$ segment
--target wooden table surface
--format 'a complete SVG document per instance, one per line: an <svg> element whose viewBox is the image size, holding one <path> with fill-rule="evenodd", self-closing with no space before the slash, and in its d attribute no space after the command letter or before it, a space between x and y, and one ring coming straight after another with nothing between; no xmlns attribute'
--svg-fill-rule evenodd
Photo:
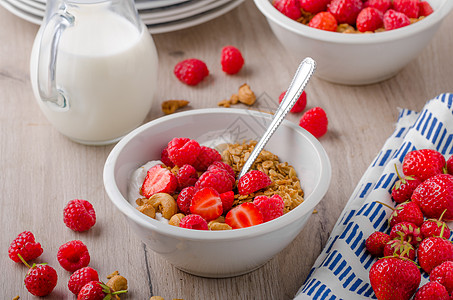
<svg viewBox="0 0 453 300"><path fill-rule="evenodd" d="M75 299L66 287L70 273L61 268L56 259L58 247L67 241L80 239L87 245L91 256L90 266L97 269L102 279L116 269L129 280L129 293L122 299L148 299L153 295L160 295L167 299L291 299L304 281L315 260L324 246L337 219L362 175L394 128L399 106L419 111L429 99L443 92L453 92L453 14L448 17L428 47L394 78L378 84L357 87L332 84L317 78L312 79L307 87L308 107L321 106L326 110L329 120L329 132L320 139L331 160L333 174L330 189L300 235L285 249L263 267L246 275L224 279L210 279L193 276L178 270L147 248L128 227L123 216L111 203L104 190L102 176L104 162L113 146L93 147L74 143L56 131L41 113L32 93L29 77L29 56L38 26L16 17L0 6L0 117L1 123L0 142L0 219L2 228L0 264L2 268L0 279L0 293L3 299L11 299L18 294L21 299L32 299L23 284L26 267L11 261L7 254L9 243L22 231L31 230L45 250L37 261L50 263L57 271L59 279L56 289L47 299ZM299 62L288 55L273 35L266 21L252 1L248 0L232 11L212 21L187 29L153 36L158 50L160 67L159 86L148 120L161 117L160 102L170 99L185 99L191 102L189 109L217 106L217 102L230 96L242 83L248 83L260 99L275 101L281 92L286 89ZM74 233L63 224L62 209L68 201L75 198L87 199L95 206L98 223L86 233ZM210 68L211 76L200 85L193 87L182 85L172 74L173 67L179 60L194 57L204 60ZM242 50L246 63L245 68L237 75L227 76L220 70L220 49L229 43ZM286 117L295 122L300 118L299 114Z"/></svg>

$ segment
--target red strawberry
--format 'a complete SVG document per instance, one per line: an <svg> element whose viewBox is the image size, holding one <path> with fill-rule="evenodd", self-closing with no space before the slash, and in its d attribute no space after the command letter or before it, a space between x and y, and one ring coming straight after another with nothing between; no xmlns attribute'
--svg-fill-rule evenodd
<svg viewBox="0 0 453 300"><path fill-rule="evenodd" d="M272 197L262 196L256 196L253 201L253 204L259 209L263 216L263 221L266 222L272 220L281 216L284 214L284 202L281 196L275 193Z"/></svg>
<svg viewBox="0 0 453 300"><path fill-rule="evenodd" d="M76 295L78 295L83 286L89 282L94 281L98 281L99 277L97 271L90 267L85 267L76 271L71 275L69 280L68 283L68 287L71 292Z"/></svg>
<svg viewBox="0 0 453 300"><path fill-rule="evenodd" d="M161 155L161 160L164 165L168 167L173 168L175 166L173 162L172 162L168 156L168 147L166 147L162 150Z"/></svg>
<svg viewBox="0 0 453 300"><path fill-rule="evenodd" d="M82 241L78 240L74 240L64 244L60 246L58 250L57 257L58 261L63 268L68 271L73 272L81 268L88 266L90 260L90 256L88 250L86 246Z"/></svg>
<svg viewBox="0 0 453 300"><path fill-rule="evenodd" d="M156 165L148 170L147 175L145 179L141 188L141 192L146 198L150 198L153 195L157 193L166 193L170 194L174 193L178 185L178 181L176 177L172 172L165 168L160 165Z"/></svg>
<svg viewBox="0 0 453 300"><path fill-rule="evenodd" d="M196 188L199 189L206 187L210 187L215 189L218 193L222 193L233 190L233 184L231 179L229 175L225 170L219 169L212 169L205 172L200 176L195 185Z"/></svg>
<svg viewBox="0 0 453 300"><path fill-rule="evenodd" d="M33 233L29 231L24 231L17 236L12 242L9 247L8 252L10 258L15 262L22 262L18 255L20 254L25 261L29 261L35 259L40 256L43 252L43 250L40 243L36 242Z"/></svg>
<svg viewBox="0 0 453 300"><path fill-rule="evenodd" d="M194 186L190 186L183 189L182 189L177 198L177 205L179 210L186 215L190 213L190 207L191 201L193 196L197 190Z"/></svg>
<svg viewBox="0 0 453 300"><path fill-rule="evenodd" d="M393 30L410 25L411 23L410 19L403 13L398 12L392 9L390 9L385 12L383 20L385 30L390 31L388 30Z"/></svg>
<svg viewBox="0 0 453 300"><path fill-rule="evenodd" d="M443 215L438 219L429 219L423 222L423 223L420 229L421 229L421 233L424 239L425 238L433 236L441 236L447 239L449 239L451 232L450 234L450 229L447 224L443 221L442 220Z"/></svg>
<svg viewBox="0 0 453 300"><path fill-rule="evenodd" d="M206 171L209 166L214 162L216 161L220 161L222 159L220 153L215 149L209 147L203 146L201 146L200 151L193 165L196 169L198 171Z"/></svg>
<svg viewBox="0 0 453 300"><path fill-rule="evenodd" d="M192 85L192 86L196 85L202 81L206 77L209 75L209 71L205 63L201 60L192 58L193 59L187 59L180 62L175 65L174 69L174 73L177 78L182 82L188 85Z"/></svg>
<svg viewBox="0 0 453 300"><path fill-rule="evenodd" d="M297 113L301 112L305 109L307 102L307 95L305 91L303 91L301 95L298 99L294 105L290 110L291 113ZM286 91L285 91L281 93L279 97L279 102L280 104L286 93Z"/></svg>
<svg viewBox="0 0 453 300"><path fill-rule="evenodd" d="M248 202L245 202L240 205L235 207L228 212L225 218L225 223L232 227L234 229L244 228L263 223L263 216L258 208L252 203Z"/></svg>
<svg viewBox="0 0 453 300"><path fill-rule="evenodd" d="M448 174L453 175L453 155L451 156L450 156L446 163L446 167L447 171Z"/></svg>
<svg viewBox="0 0 453 300"><path fill-rule="evenodd" d="M328 10L327 9L327 5L332 1L330 0L299 0L299 4L302 9L307 12L309 12L313 14L316 14L320 12Z"/></svg>
<svg viewBox="0 0 453 300"><path fill-rule="evenodd" d="M181 190L186 187L194 185L198 179L198 175L197 171L193 166L189 165L183 165L183 166L179 168L177 173L176 178L178 182L178 188Z"/></svg>
<svg viewBox="0 0 453 300"><path fill-rule="evenodd" d="M433 269L430 274L429 279L432 281L436 281L445 286L447 290L449 293L453 293L453 261L447 261L442 263Z"/></svg>
<svg viewBox="0 0 453 300"><path fill-rule="evenodd" d="M407 259L392 257L388 258L382 258L372 265L369 274L370 283L378 299L383 300L409 300L418 288L421 280L421 274L416 264L412 261Z"/></svg>
<svg viewBox="0 0 453 300"><path fill-rule="evenodd" d="M364 7L373 7L378 9L383 13L387 12L386 11L392 7L392 0L369 0L364 3Z"/></svg>
<svg viewBox="0 0 453 300"><path fill-rule="evenodd" d="M180 167L186 164L192 165L196 160L201 150L201 146L195 140L187 138L174 138L168 143L167 150L169 158L175 165Z"/></svg>
<svg viewBox="0 0 453 300"><path fill-rule="evenodd" d="M207 222L204 218L199 215L195 214L189 214L182 218L179 224L179 227L183 228L199 230L208 230L208 226Z"/></svg>
<svg viewBox="0 0 453 300"><path fill-rule="evenodd" d="M314 28L322 30L336 32L338 24L337 21L333 15L329 12L319 12L312 18L308 24L308 26ZM293 110L292 108L291 111Z"/></svg>
<svg viewBox="0 0 453 300"><path fill-rule="evenodd" d="M401 222L392 227L390 234L390 238L393 240L394 239L401 239L410 243L414 246L417 246L422 240L420 229L418 226L412 223L408 222Z"/></svg>
<svg viewBox="0 0 453 300"><path fill-rule="evenodd" d="M439 283L434 281L430 281L424 285L416 292L414 300L449 300L450 298L449 294L444 286Z"/></svg>
<svg viewBox="0 0 453 300"><path fill-rule="evenodd" d="M421 182L420 179L417 178L413 176L404 176L402 179L401 177L395 164L395 169L398 177L399 179L394 185L392 189L392 197L395 202L400 203L404 202L411 199L413 192L416 188Z"/></svg>
<svg viewBox="0 0 453 300"><path fill-rule="evenodd" d="M433 9L429 3L430 2L425 1L421 1L418 3L419 7L419 16L429 16L432 12L433 14Z"/></svg>
<svg viewBox="0 0 453 300"><path fill-rule="evenodd" d="M238 191L240 195L247 195L257 191L266 187L272 184L272 180L264 172L257 170L251 170L245 174L239 179L238 184Z"/></svg>
<svg viewBox="0 0 453 300"><path fill-rule="evenodd" d="M418 18L419 16L419 0L393 0L393 7L395 11L403 13L409 17L410 18Z"/></svg>
<svg viewBox="0 0 453 300"><path fill-rule="evenodd" d="M222 49L221 54L221 62L222 70L226 73L232 75L237 73L240 71L244 64L244 60L242 54L236 47L231 46L227 46Z"/></svg>
<svg viewBox="0 0 453 300"><path fill-rule="evenodd" d="M91 281L83 286L79 293L77 297L77 300L94 300L113 299L114 295L116 295L121 294L127 292L126 290L118 291L114 291L109 287L103 283L99 281Z"/></svg>
<svg viewBox="0 0 453 300"><path fill-rule="evenodd" d="M355 25L357 17L359 13L362 9L363 4L361 0L332 0L328 7L328 12L332 13L338 22L339 23L347 23L351 25Z"/></svg>
<svg viewBox="0 0 453 300"><path fill-rule="evenodd" d="M417 254L420 266L425 272L429 273L436 267L445 261L449 261L453 260L453 246L452 242L441 237L430 237L423 240L418 247Z"/></svg>
<svg viewBox="0 0 453 300"><path fill-rule="evenodd" d="M424 221L424 217L422 212L416 203L408 201L397 205L393 212L390 216L388 220L391 228L397 224L403 222L410 222L414 224L418 227L420 227Z"/></svg>
<svg viewBox="0 0 453 300"><path fill-rule="evenodd" d="M65 207L63 213L63 219L66 226L74 231L79 232L86 231L96 224L96 216L95 211L91 203L86 200L79 199L75 199L69 201Z"/></svg>
<svg viewBox="0 0 453 300"><path fill-rule="evenodd" d="M299 19L302 15L299 5L299 1L295 0L277 0L273 1L273 6L279 11L283 14L291 19L295 20Z"/></svg>
<svg viewBox="0 0 453 300"><path fill-rule="evenodd" d="M220 194L221 202L222 200L223 214L224 214L229 211L232 207L234 200L234 193L233 191L230 191Z"/></svg>
<svg viewBox="0 0 453 300"><path fill-rule="evenodd" d="M409 243L410 242L405 241L402 239L393 239L395 240L391 240L384 246L383 256L387 257L388 256L398 256L404 258L410 259L411 260L415 260L416 253L415 252L414 246Z"/></svg>
<svg viewBox="0 0 453 300"><path fill-rule="evenodd" d="M195 192L195 194L193 195L190 207L190 212L193 214L198 214L207 221L213 220L219 217L223 212L223 208L221 199L219 194L214 188L208 187L204 187Z"/></svg>
<svg viewBox="0 0 453 300"><path fill-rule="evenodd" d="M426 180L416 188L412 196L413 201L418 204L426 218L439 218L443 213L443 219L447 221L453 220L453 175L445 174L441 174L432 177Z"/></svg>
<svg viewBox="0 0 453 300"><path fill-rule="evenodd" d="M443 172L443 168L445 165L445 159L442 154L435 150L431 149L421 149L412 151L406 154L403 160L403 173L407 176L414 176L418 178L423 181L435 175L442 174Z"/></svg>
<svg viewBox="0 0 453 300"><path fill-rule="evenodd" d="M374 231L365 241L365 246L366 248L373 256L378 257L382 257L384 254L384 248L386 244L390 241L390 237L388 234L378 231Z"/></svg>
<svg viewBox="0 0 453 300"><path fill-rule="evenodd" d="M33 264L30 268L30 266L26 264L29 268L26 276L24 280L25 286L30 293L36 296L41 297L45 296L51 293L54 289L57 283L58 279L57 273L54 268L46 264Z"/></svg>
<svg viewBox="0 0 453 300"><path fill-rule="evenodd" d="M299 125L310 133L317 138L321 137L327 132L328 126L328 119L326 114L324 110L320 107L316 107L309 110L304 113L299 121Z"/></svg>
<svg viewBox="0 0 453 300"><path fill-rule="evenodd" d="M357 29L361 32L371 31L373 32L378 29L382 27L383 27L383 14L379 9L372 7L367 7L362 10L357 17Z"/></svg>

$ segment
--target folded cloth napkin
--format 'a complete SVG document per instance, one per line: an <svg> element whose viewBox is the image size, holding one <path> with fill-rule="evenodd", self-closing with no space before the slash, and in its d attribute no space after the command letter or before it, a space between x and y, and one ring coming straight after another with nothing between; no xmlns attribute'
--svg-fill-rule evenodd
<svg viewBox="0 0 453 300"><path fill-rule="evenodd" d="M395 163L399 168L399 173L402 174L401 165L404 157L408 152L416 149L429 148L438 150L448 159L453 153L453 94L446 93L428 101L422 111L418 113L407 109L401 109L395 129L361 179L336 223L323 251L317 259L306 280L295 296L296 300L307 299L326 299L330 300L339 299L349 300L362 299L376 299L370 283L368 274L372 265L377 259L371 256L365 249L365 239L375 231L391 232L387 220L392 211L375 201L383 202L394 207L395 203L391 200L391 190L398 177L395 170ZM421 286L428 281L428 275L423 271ZM453 222L447 224L452 228Z"/></svg>

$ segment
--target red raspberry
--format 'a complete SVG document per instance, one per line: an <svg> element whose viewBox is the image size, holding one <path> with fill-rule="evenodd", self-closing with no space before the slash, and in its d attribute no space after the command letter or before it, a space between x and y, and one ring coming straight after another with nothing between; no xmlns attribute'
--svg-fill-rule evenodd
<svg viewBox="0 0 453 300"><path fill-rule="evenodd" d="M409 17L408 17L404 14L391 9L389 9L384 15L383 24L384 22L384 27L387 31L396 29L407 26L411 24Z"/></svg>
<svg viewBox="0 0 453 300"><path fill-rule="evenodd" d="M201 148L200 152L195 161L193 164L197 171L206 171L209 166L214 162L216 161L220 161L222 159L220 153L215 149L209 147L203 146L201 146Z"/></svg>
<svg viewBox="0 0 453 300"><path fill-rule="evenodd" d="M233 185L231 179L226 171L217 169L212 169L209 171L207 171L201 175L195 185L196 188L199 189L206 187L211 187L215 189L219 194L229 191L233 190Z"/></svg>
<svg viewBox="0 0 453 300"><path fill-rule="evenodd" d="M318 13L312 18L308 24L308 26L314 28L322 30L336 32L338 26L337 21L333 15L329 12L322 12Z"/></svg>
<svg viewBox="0 0 453 300"><path fill-rule="evenodd" d="M431 15L429 14L433 13L433 9L430 4L426 1L422 1L418 3L419 7L419 15L420 17L423 16L425 17Z"/></svg>
<svg viewBox="0 0 453 300"><path fill-rule="evenodd" d="M192 85L192 86L196 85L202 81L202 80L209 75L209 71L205 63L198 59L186 59L176 64L174 69L174 73L179 80L188 85Z"/></svg>
<svg viewBox="0 0 453 300"><path fill-rule="evenodd" d="M384 257L391 256L397 256L407 258L411 260L414 260L416 255L415 250L413 245L412 245L408 242L401 239L400 240L396 239L388 241L384 248L383 255Z"/></svg>
<svg viewBox="0 0 453 300"><path fill-rule="evenodd" d="M328 12L332 13L332 14L336 19L338 23L346 23L351 25L355 25L357 17L359 13L362 9L363 4L361 0L332 0L328 7Z"/></svg>
<svg viewBox="0 0 453 300"><path fill-rule="evenodd" d="M445 163L445 159L442 154L435 150L431 149L421 149L412 151L406 154L403 160L403 173L407 176L414 176L418 178L423 181L435 175L442 174Z"/></svg>
<svg viewBox="0 0 453 300"><path fill-rule="evenodd" d="M376 8L371 7L367 7L360 12L357 18L357 29L361 32L371 31L373 32L378 29L382 27L383 27L383 13L379 10Z"/></svg>
<svg viewBox="0 0 453 300"><path fill-rule="evenodd" d="M442 263L433 269L430 274L429 278L431 281L435 281L438 282L444 286L445 286L448 292L451 293L453 292L453 261L447 261Z"/></svg>
<svg viewBox="0 0 453 300"><path fill-rule="evenodd" d="M93 269L90 267L85 267L76 271L71 275L69 280L68 283L68 287L71 292L76 295L78 295L83 286L88 283L92 281L98 281L99 277L97 271Z"/></svg>
<svg viewBox="0 0 453 300"><path fill-rule="evenodd" d="M374 256L377 257L382 257L384 252L384 248L386 244L390 241L390 236L387 234L382 232L376 231L375 230L365 241L365 245L366 249Z"/></svg>
<svg viewBox="0 0 453 300"><path fill-rule="evenodd" d="M397 224L403 222L409 222L414 224L419 227L423 224L424 218L422 211L416 203L408 201L397 205L393 212L390 216L388 220L391 228Z"/></svg>
<svg viewBox="0 0 453 300"><path fill-rule="evenodd" d="M168 155L168 147L166 147L162 150L161 155L161 160L164 165L168 167L173 168L175 166L173 162L170 159Z"/></svg>
<svg viewBox="0 0 453 300"><path fill-rule="evenodd" d="M215 161L209 166L207 171L209 171L215 168L219 168L225 170L233 179L233 185L235 182L235 173L232 167L226 163L225 163L221 161Z"/></svg>
<svg viewBox="0 0 453 300"><path fill-rule="evenodd" d="M417 203L421 209L426 218L440 218L443 213L443 220L449 221L453 220L453 176L448 174L441 174L432 177L426 180L417 187L412 196L413 201Z"/></svg>
<svg viewBox="0 0 453 300"><path fill-rule="evenodd" d="M446 261L453 261L453 246L452 242L441 237L430 237L423 240L420 244L417 251L418 258L420 267L426 272L429 273L436 267Z"/></svg>
<svg viewBox="0 0 453 300"><path fill-rule="evenodd" d="M180 167L186 164L192 165L196 160L201 150L201 148L197 141L187 138L173 138L168 144L168 149L167 147L168 154L170 159L175 165Z"/></svg>
<svg viewBox="0 0 453 300"><path fill-rule="evenodd" d="M155 165L148 170L144 181L142 185L141 190L142 195L148 198L157 193L166 193L170 194L174 193L178 186L178 181L175 175L169 170L165 168L160 165Z"/></svg>
<svg viewBox="0 0 453 300"><path fill-rule="evenodd" d="M273 2L273 6L279 11L286 16L294 20L295 20L299 19L302 15L299 5L299 1L295 0L276 0Z"/></svg>
<svg viewBox="0 0 453 300"><path fill-rule="evenodd" d="M193 186L196 182L198 179L198 175L196 170L193 166L189 165L183 165L178 171L176 177L178 181L179 190L189 186Z"/></svg>
<svg viewBox="0 0 453 300"><path fill-rule="evenodd" d="M295 104L291 109L290 112L294 113L298 113L303 111L305 109L307 102L307 96L305 91L303 91L301 95L298 99ZM285 91L281 93L279 97L279 104L282 101L286 93L286 91Z"/></svg>
<svg viewBox="0 0 453 300"><path fill-rule="evenodd" d="M263 196L256 196L253 201L253 204L259 209L263 216L263 222L270 221L283 215L284 213L284 202L280 195L275 194L271 197Z"/></svg>
<svg viewBox="0 0 453 300"><path fill-rule="evenodd" d="M41 297L45 296L51 293L55 287L58 281L58 277L57 273L54 268L46 264L34 264L28 271L24 281L25 286L30 293L36 296Z"/></svg>
<svg viewBox="0 0 453 300"><path fill-rule="evenodd" d="M324 110L319 107L315 107L305 112L302 116L299 122L300 126L305 129L317 138L321 137L327 132L328 126L328 119L326 114Z"/></svg>
<svg viewBox="0 0 453 300"><path fill-rule="evenodd" d="M403 13L410 18L418 18L419 16L419 0L393 0L393 8L395 11Z"/></svg>
<svg viewBox="0 0 453 300"><path fill-rule="evenodd" d="M316 14L320 12L328 10L327 9L327 5L332 1L330 0L299 0L299 5L304 11L309 12L313 14Z"/></svg>
<svg viewBox="0 0 453 300"><path fill-rule="evenodd" d="M247 195L257 191L266 187L272 184L272 180L264 172L257 170L251 170L245 174L239 179L238 184L238 191L240 195Z"/></svg>
<svg viewBox="0 0 453 300"><path fill-rule="evenodd" d="M232 208L234 200L234 193L233 191L229 191L219 195L221 199L222 203L223 210L223 214L224 214Z"/></svg>
<svg viewBox="0 0 453 300"><path fill-rule="evenodd" d="M236 48L232 46L227 46L222 49L221 54L221 62L222 70L226 73L232 75L237 73L240 71L244 64L244 60L242 55L240 51Z"/></svg>
<svg viewBox="0 0 453 300"><path fill-rule="evenodd" d="M439 283L434 281L430 281L425 284L421 287L418 290L415 295L414 300L449 300L450 298L449 294L444 286Z"/></svg>
<svg viewBox="0 0 453 300"><path fill-rule="evenodd" d="M64 269L68 271L73 272L81 268L88 266L90 260L90 256L88 250L86 246L82 241L78 240L74 240L64 244L60 246L57 254L57 258L60 264Z"/></svg>
<svg viewBox="0 0 453 300"><path fill-rule="evenodd" d="M96 216L95 211L91 203L86 200L79 199L75 199L69 201L64 209L63 215L63 219L66 226L74 231L79 232L87 231L89 229L96 223Z"/></svg>
<svg viewBox="0 0 453 300"><path fill-rule="evenodd" d="M94 300L113 299L117 299L113 297L115 295L126 292L127 291L117 291L115 292L109 287L103 283L99 281L91 281L83 286L79 293L77 297L77 300Z"/></svg>
<svg viewBox="0 0 453 300"><path fill-rule="evenodd" d="M195 214L189 214L182 218L179 224L179 227L183 228L201 230L208 230L208 225L206 220L199 215Z"/></svg>
<svg viewBox="0 0 453 300"><path fill-rule="evenodd" d="M453 155L451 156L450 156L446 163L446 167L448 174L453 175Z"/></svg>
<svg viewBox="0 0 453 300"><path fill-rule="evenodd" d="M372 7L376 8L382 12L383 14L392 7L392 0L369 0L364 3L364 7Z"/></svg>
<svg viewBox="0 0 453 300"><path fill-rule="evenodd" d="M449 239L451 234L450 229L446 223L442 221L441 222L441 218L437 219L429 219L423 222L423 223L420 228L423 238L433 237L436 236L441 236L447 239Z"/></svg>
<svg viewBox="0 0 453 300"><path fill-rule="evenodd" d="M420 228L414 224L410 222L401 222L392 227L390 234L390 238L393 240L394 239L398 239L406 241L410 243L414 246L417 246L422 240L421 234L420 232Z"/></svg>
<svg viewBox="0 0 453 300"><path fill-rule="evenodd" d="M195 193L197 189L192 186L190 186L183 189L182 189L177 198L177 204L180 211L186 215L190 213L190 206L192 198Z"/></svg>
<svg viewBox="0 0 453 300"><path fill-rule="evenodd" d="M24 231L17 236L12 242L9 247L8 252L10 258L15 262L22 262L18 256L19 253L25 261L29 261L35 259L40 256L44 252L40 244L41 243L36 242L33 233L29 231Z"/></svg>

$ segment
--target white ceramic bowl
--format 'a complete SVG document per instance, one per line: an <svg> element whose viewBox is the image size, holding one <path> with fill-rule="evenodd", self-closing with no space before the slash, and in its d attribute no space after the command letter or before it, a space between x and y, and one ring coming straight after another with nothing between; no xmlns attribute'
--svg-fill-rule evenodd
<svg viewBox="0 0 453 300"><path fill-rule="evenodd" d="M160 159L161 150L174 137L189 137L205 144L215 138L221 142L228 142L258 139L271 119L269 114L246 110L217 108L194 110L174 114L157 119L141 126L126 136L113 148L106 161L104 169L104 183L106 191L112 202L126 218L131 228L152 250L161 255L178 268L189 273L206 277L227 277L243 274L258 268L287 246L300 232L317 204L324 196L329 186L331 175L331 167L327 154L317 139L299 126L286 120L280 126L265 148L280 156L280 160L287 161L293 165L301 181L305 194L305 201L292 211L277 219L252 227L227 231L204 231L179 228L152 219L141 213L126 199L128 194L128 182L132 172L149 160Z"/></svg>
<svg viewBox="0 0 453 300"><path fill-rule="evenodd" d="M325 80L337 83L351 85L360 85L374 83L387 79L395 75L421 52L429 43L444 19L451 11L453 7L453 0L428 0L435 11L423 20L411 25L395 30L372 34L343 34L315 29L292 20L281 13L271 4L272 0L254 0L257 7L267 19L270 26L277 38L288 51L292 55L300 60L308 56L313 58L317 63L317 68L315 75Z"/></svg>

